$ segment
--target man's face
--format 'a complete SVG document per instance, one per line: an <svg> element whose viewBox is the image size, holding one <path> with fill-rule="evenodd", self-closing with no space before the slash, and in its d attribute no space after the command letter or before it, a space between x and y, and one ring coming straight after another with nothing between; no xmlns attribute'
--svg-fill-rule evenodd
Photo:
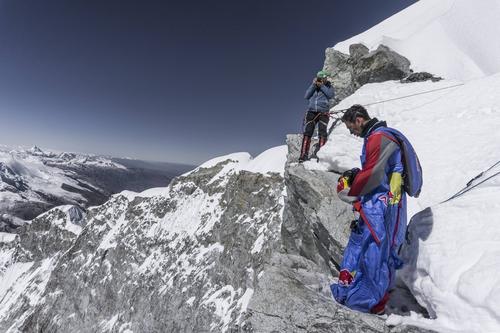
<svg viewBox="0 0 500 333"><path fill-rule="evenodd" d="M365 120L361 117L357 117L354 122L352 122L346 121L345 124L348 129L349 129L350 133L356 136L361 136L362 131Z"/></svg>

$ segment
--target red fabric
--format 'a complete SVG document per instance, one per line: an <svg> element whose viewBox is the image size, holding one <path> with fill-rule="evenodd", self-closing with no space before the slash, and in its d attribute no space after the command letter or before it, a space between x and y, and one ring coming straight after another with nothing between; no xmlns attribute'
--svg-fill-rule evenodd
<svg viewBox="0 0 500 333"><path fill-rule="evenodd" d="M353 280L353 277L351 273L347 270L341 270L339 274L339 283L346 286L351 284Z"/></svg>
<svg viewBox="0 0 500 333"><path fill-rule="evenodd" d="M378 161L380 154L381 141L383 136L378 132L369 136L365 149L366 159L361 171L359 172L354 180L350 190L348 194L350 196L358 196L361 194L363 189L368 182L372 174L372 172Z"/></svg>
<svg viewBox="0 0 500 333"><path fill-rule="evenodd" d="M304 135L303 138L300 157L302 159L306 159L308 155L311 141L311 137L307 136Z"/></svg>
<svg viewBox="0 0 500 333"><path fill-rule="evenodd" d="M320 137L319 140L319 147L320 147L324 146L327 140L326 138Z"/></svg>
<svg viewBox="0 0 500 333"><path fill-rule="evenodd" d="M367 226L372 236L377 244L378 245L380 245L380 240L376 234L372 226L371 225L369 220L362 209L361 204L359 201L357 201L353 204L353 208L360 213L360 215L364 222Z"/></svg>
<svg viewBox="0 0 500 333"><path fill-rule="evenodd" d="M384 314L385 310L385 307L389 299L389 294L387 293L386 292L380 302L375 305L370 311L373 314L380 314L378 315Z"/></svg>

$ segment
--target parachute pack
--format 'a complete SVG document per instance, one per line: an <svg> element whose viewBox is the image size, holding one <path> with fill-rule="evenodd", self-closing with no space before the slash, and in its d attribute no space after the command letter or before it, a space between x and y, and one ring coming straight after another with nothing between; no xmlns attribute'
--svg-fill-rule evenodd
<svg viewBox="0 0 500 333"><path fill-rule="evenodd" d="M423 184L423 174L419 159L413 147L407 138L402 133L395 129L389 127L385 127L380 130L388 133L395 138L401 150L404 168L403 177L403 188L407 194L413 197L418 197L421 191Z"/></svg>

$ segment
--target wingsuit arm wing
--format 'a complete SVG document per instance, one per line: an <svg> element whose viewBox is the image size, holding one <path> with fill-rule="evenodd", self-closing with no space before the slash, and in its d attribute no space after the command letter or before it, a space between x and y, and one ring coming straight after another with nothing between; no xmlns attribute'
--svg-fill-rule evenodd
<svg viewBox="0 0 500 333"><path fill-rule="evenodd" d="M365 163L363 164L362 169L357 175L353 182L348 195L351 196L360 196L368 194L383 182L385 175L385 167L392 153L398 149L398 145L393 141L381 133L375 132L368 137L365 151L366 155Z"/></svg>

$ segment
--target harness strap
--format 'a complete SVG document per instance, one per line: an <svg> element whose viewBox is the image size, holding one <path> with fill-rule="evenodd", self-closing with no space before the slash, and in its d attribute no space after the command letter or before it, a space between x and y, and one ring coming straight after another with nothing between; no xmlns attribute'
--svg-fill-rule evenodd
<svg viewBox="0 0 500 333"><path fill-rule="evenodd" d="M376 234L375 231L371 225L366 215L362 209L361 204L359 201L356 201L353 205L354 209L359 212L361 217L367 226L372 236L377 244L378 245L380 245L380 240Z"/></svg>

